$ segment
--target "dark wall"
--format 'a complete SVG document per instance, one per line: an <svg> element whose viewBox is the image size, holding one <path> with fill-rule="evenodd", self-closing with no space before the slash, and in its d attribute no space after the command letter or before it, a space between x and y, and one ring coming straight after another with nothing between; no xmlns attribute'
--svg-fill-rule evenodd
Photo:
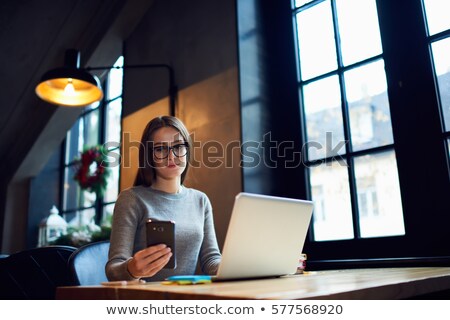
<svg viewBox="0 0 450 320"><path fill-rule="evenodd" d="M292 20L289 1L237 1L240 93L242 121L242 134L244 167L243 172L244 190L250 192L296 198L306 198L304 182L304 169L301 163L301 148L300 111L298 99L296 67Z"/></svg>
<svg viewBox="0 0 450 320"><path fill-rule="evenodd" d="M424 255L435 255L450 254L448 227L450 223L449 207L450 183L448 156L443 139L443 128L441 122L435 82L425 26L422 18L423 12L421 1L399 1L377 0L385 61L392 121L398 168L405 218L408 244Z"/></svg>
<svg viewBox="0 0 450 320"><path fill-rule="evenodd" d="M219 74L236 66L236 36L235 5L234 0L198 0L186 1L174 0L170 1L160 0L155 0L153 5L143 18L133 33L125 42L124 53L127 64L157 64L162 63L171 65L174 70L176 85L180 91L190 86ZM167 96L168 92L168 72L163 69L126 69L124 77L124 101L123 116L125 117L145 106Z"/></svg>
<svg viewBox="0 0 450 320"><path fill-rule="evenodd" d="M62 174L63 174L61 166L61 150L59 147L53 154L41 172L35 177L31 179L30 187L29 204L27 227L27 248L31 248L36 247L38 240L39 223L50 214L50 210L54 204L61 212L60 201L60 179Z"/></svg>
<svg viewBox="0 0 450 320"><path fill-rule="evenodd" d="M178 95L175 114L186 126L195 141L193 151L193 160L184 184L205 192L211 200L214 212L214 219L219 246L223 244L235 196L242 190L239 146L241 127L239 102L236 33L236 13L235 0L194 0L190 1L178 0L155 0L154 4L125 43L124 57L126 64L151 64L164 63L172 66L178 88ZM146 124L154 117L169 113L168 107L168 79L166 70L144 69L124 70L124 98L122 132L127 134L131 142L139 141ZM122 159L130 159L129 166L122 162L121 171L121 189L132 186L137 169L137 153L131 143L122 147ZM213 159L206 159L208 153ZM228 146L238 146L234 150Z"/></svg>
<svg viewBox="0 0 450 320"><path fill-rule="evenodd" d="M122 7L126 6L127 1L117 0L87 0L61 1L50 0L46 1L0 1L0 42L2 46L0 53L1 72L0 79L1 94L0 139L0 217L0 247L4 252L21 250L25 244L26 228L22 229L22 225L16 224L9 225L8 221L27 219L28 197L20 198L23 194L7 192L13 184L36 175L48 160L47 153L40 148L35 148L37 143L42 143L46 149L57 148L71 124L73 110L66 112L39 99L34 92L35 87L42 75L49 70L62 66L65 50L71 48L79 49L82 53L82 65L88 62L102 65L106 64L103 57L91 58L111 24L120 15ZM21 240L8 238L11 233ZM15 208L10 213L7 208Z"/></svg>

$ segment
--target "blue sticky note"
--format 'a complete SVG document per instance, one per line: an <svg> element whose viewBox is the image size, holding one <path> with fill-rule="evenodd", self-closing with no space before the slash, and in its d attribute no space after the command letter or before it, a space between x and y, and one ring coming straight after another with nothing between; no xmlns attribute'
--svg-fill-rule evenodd
<svg viewBox="0 0 450 320"><path fill-rule="evenodd" d="M202 283L207 283L211 282L211 276L205 275L175 275L177 276L172 276L167 278L166 280L169 281L179 283L186 284L193 283L191 284Z"/></svg>

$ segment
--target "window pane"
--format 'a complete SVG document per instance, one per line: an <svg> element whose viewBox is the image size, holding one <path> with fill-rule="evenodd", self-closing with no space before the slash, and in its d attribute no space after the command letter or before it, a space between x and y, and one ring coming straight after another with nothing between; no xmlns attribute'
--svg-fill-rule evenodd
<svg viewBox="0 0 450 320"><path fill-rule="evenodd" d="M65 181L64 188L64 194L63 209L64 211L74 209L79 207L80 189L77 183L73 178L75 171L74 166L64 168Z"/></svg>
<svg viewBox="0 0 450 320"><path fill-rule="evenodd" d="M72 220L68 222L69 224L70 225L75 227L84 226L94 223L95 215L95 210L94 208L91 208L87 209L78 211L76 215Z"/></svg>
<svg viewBox="0 0 450 320"><path fill-rule="evenodd" d="M404 235L405 233L400 191L395 153L392 151L382 153L362 156L354 159L357 192L358 196L360 234L362 238L385 236Z"/></svg>
<svg viewBox="0 0 450 320"><path fill-rule="evenodd" d="M106 127L105 142L113 142L120 143L121 139L121 120L122 100L123 99L119 98L111 102L107 107L107 114Z"/></svg>
<svg viewBox="0 0 450 320"><path fill-rule="evenodd" d="M110 205L105 205L103 209L103 216L101 225L107 227L111 227L112 221L112 217L115 204L108 204Z"/></svg>
<svg viewBox="0 0 450 320"><path fill-rule="evenodd" d="M313 1L314 0L295 0L295 7L299 7L303 5Z"/></svg>
<svg viewBox="0 0 450 320"><path fill-rule="evenodd" d="M85 107L85 111L93 110L98 108L100 106L100 102L95 102Z"/></svg>
<svg viewBox="0 0 450 320"><path fill-rule="evenodd" d="M331 240L352 239L354 236L352 221L352 214L349 187L348 171L346 166L339 162L335 161L310 168L310 178L312 194L312 199L314 202L313 225L314 235L314 240L318 241Z"/></svg>
<svg viewBox="0 0 450 320"><path fill-rule="evenodd" d="M72 210L81 207L89 207L94 205L96 200L96 194L85 190L81 190L78 184L78 182L73 179L75 172L74 166L70 166L65 168L65 174L64 197L64 210Z"/></svg>
<svg viewBox="0 0 450 320"><path fill-rule="evenodd" d="M73 219L75 219L77 215L77 211L72 211L70 212L64 212L63 214L63 218L69 223L71 221L77 221Z"/></svg>
<svg viewBox="0 0 450 320"><path fill-rule="evenodd" d="M391 144L393 143L393 138L392 129L387 92L387 85L383 59L378 61L356 68L344 73L346 96L349 109L352 146L354 151Z"/></svg>
<svg viewBox="0 0 450 320"><path fill-rule="evenodd" d="M337 76L332 76L321 80L313 82L303 87L304 108L306 116L307 142L308 160L315 160L345 153L345 148L341 107L341 95L340 88Z"/></svg>
<svg viewBox="0 0 450 320"><path fill-rule="evenodd" d="M343 64L348 65L374 56L382 53L382 49L380 33L379 29L377 9L375 0L336 0L339 25L339 32Z"/></svg>
<svg viewBox="0 0 450 320"><path fill-rule="evenodd" d="M123 69L115 69L115 68L110 70L109 74L109 78L107 92L107 99L110 100L122 95L122 87L123 73ZM115 66L123 66L123 57L119 57L119 58L114 65Z"/></svg>
<svg viewBox="0 0 450 320"><path fill-rule="evenodd" d="M438 85L438 89L440 97L442 109L442 114L444 118L445 131L450 131L450 38L440 41L435 42L431 44L433 58L435 69Z"/></svg>
<svg viewBox="0 0 450 320"><path fill-rule="evenodd" d="M425 11L427 20L429 35L433 35L440 32L445 30L450 29L450 21L448 13L448 1L442 0L424 0Z"/></svg>
<svg viewBox="0 0 450 320"><path fill-rule="evenodd" d="M336 69L337 65L334 30L332 20L330 1L324 1L306 10L302 11L297 14L297 27L299 48L300 60L300 69L301 79L304 80L314 77Z"/></svg>
<svg viewBox="0 0 450 320"><path fill-rule="evenodd" d="M72 129L68 131L66 139L66 149L65 164L67 164L73 161L75 157L78 157L80 151L79 147L80 125L80 119L78 119Z"/></svg>
<svg viewBox="0 0 450 320"><path fill-rule="evenodd" d="M95 205L96 197L97 199L96 194L95 192L89 192L85 190L82 190L81 195L82 200L81 201L81 207L90 207Z"/></svg>
<svg viewBox="0 0 450 320"><path fill-rule="evenodd" d="M110 175L107 179L108 184L107 185L107 189L104 196L104 202L111 202L116 201L118 195L119 189L119 169L120 167L118 163L111 163L110 170L111 170L111 174ZM118 149L112 152L116 153L114 154L116 154L120 153ZM116 158L110 158L111 160L109 161L112 161Z"/></svg>
<svg viewBox="0 0 450 320"><path fill-rule="evenodd" d="M99 142L99 109L97 109L87 114L84 118L84 143L83 147L86 146L90 147L93 146L97 145Z"/></svg>

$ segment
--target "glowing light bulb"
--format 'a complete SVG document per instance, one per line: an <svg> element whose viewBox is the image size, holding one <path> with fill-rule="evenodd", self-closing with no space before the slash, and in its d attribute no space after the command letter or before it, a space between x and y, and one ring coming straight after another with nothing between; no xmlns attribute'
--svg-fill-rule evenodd
<svg viewBox="0 0 450 320"><path fill-rule="evenodd" d="M72 78L69 78L68 81L67 85L65 86L64 91L65 95L70 96L74 96L75 94L75 89L72 82Z"/></svg>

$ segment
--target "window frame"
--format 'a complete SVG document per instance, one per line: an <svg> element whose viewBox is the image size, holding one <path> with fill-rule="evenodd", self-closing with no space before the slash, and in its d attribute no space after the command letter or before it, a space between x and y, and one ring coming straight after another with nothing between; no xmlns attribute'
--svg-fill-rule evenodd
<svg viewBox="0 0 450 320"><path fill-rule="evenodd" d="M448 238L446 228L441 225L450 223L450 218L442 213L449 210L445 203L445 193L450 194L449 179L448 152L443 144L448 134L443 132L438 103L434 85L431 61L425 34L424 20L417 22L422 15L421 1L417 0L407 6L386 0L376 0L377 4L383 48L382 56L384 60L388 85L388 93L394 138L394 143L371 151L375 152L389 150L394 150L396 155L401 193L406 235L402 236L340 240L324 242L314 242L311 236L307 240L305 250L314 259L344 259L400 257L445 255L449 253L442 240ZM420 162L414 153L413 140L419 141L428 146L427 152L434 155L426 158L427 173L422 172ZM414 112L408 113L402 111L401 105L414 106ZM424 129L412 131L409 121ZM350 157L366 153L365 151L349 152ZM418 108L421 104L429 106L426 113ZM355 183L354 177L350 177L350 185ZM348 124L346 124L346 134L348 139ZM419 154L426 156L426 152L422 150ZM411 52L419 53L413 58ZM416 92L417 87L424 89ZM416 68L407 68L415 64ZM417 93L421 93L419 100ZM356 190L353 185L351 190ZM440 177L435 179L429 177Z"/></svg>
<svg viewBox="0 0 450 320"><path fill-rule="evenodd" d="M70 172L74 172L74 166L76 162L72 159L67 159L67 136L73 128L73 126L68 132L61 146L61 169L60 194L60 201L61 215L69 215L76 214L76 212L91 209L95 209L95 216L94 220L97 225L101 225L105 214L105 208L115 203L117 201L104 201L104 196L99 198L90 206L80 206L79 200L77 207L66 209L65 206L66 199L65 198L66 193L64 189L67 182L65 179L66 174L65 173L67 169ZM109 76L111 69L104 75L104 77L101 83L104 94L103 99L99 102L97 107L86 106L76 121L76 125L81 119L85 119L92 113L98 111L99 115L97 144L102 145L106 143L107 118L108 116L109 106L116 101L123 98L123 91L118 95L108 100L107 94L109 86L110 77ZM119 141L119 146L113 147L108 149L108 152L119 151L120 155L120 149L121 141ZM120 186L120 169L117 184ZM73 174L69 174L67 179L72 179ZM83 133L78 132L78 139ZM123 106L122 105L121 112L122 113ZM80 188L81 193L84 192ZM122 136L121 131L119 136Z"/></svg>
<svg viewBox="0 0 450 320"><path fill-rule="evenodd" d="M450 216L448 212L448 200L450 193L450 179L448 153L444 144L442 128L424 23L421 0L401 1L377 0L378 14L388 88L388 93L397 164L404 216L406 235L401 237L369 238L323 242L317 243L307 238L303 249L309 260L421 257L450 255L449 240ZM291 141L295 152L300 152L304 141L304 129L301 124L303 115L300 111L298 88L296 49L291 1L274 1L265 0L256 2L237 1L237 31L241 124L241 134L243 143L261 138L259 134L271 133L272 141ZM242 167L242 191L302 199L309 199L305 166L290 168L281 165L269 167L262 162L252 168ZM275 155L274 148L259 148L260 157ZM243 157L247 156L247 150L242 148Z"/></svg>
<svg viewBox="0 0 450 320"><path fill-rule="evenodd" d="M429 35L427 30L427 36L428 44L430 52L430 56L432 56L431 50L432 51L431 47L434 42L437 42L445 39L450 40L450 28L448 29L432 35ZM445 125L442 123L442 127L443 139L450 144L450 124L447 132L445 129ZM433 71L434 79L434 80L436 84L436 90L438 90L438 81L437 76ZM439 106L442 106L441 96L438 93L437 96ZM447 152L449 155L449 168L450 166L450 149L447 145ZM442 122L444 122L443 117L445 116L441 115L442 119ZM444 112L441 109L440 112ZM425 7L423 10L425 11Z"/></svg>
<svg viewBox="0 0 450 320"><path fill-rule="evenodd" d="M309 78L305 80L301 79L300 57L299 46L296 46L296 54L298 70L298 83L300 106L303 121L302 124L302 133L303 137L307 137L306 126L306 112L303 106L304 97L302 88L307 85L332 76L337 76L341 93L341 107L343 131L345 144L345 153L338 155L333 155L326 157L312 160L308 160L307 147L305 150L304 163L307 168L322 163L330 163L339 158L343 159L347 166L348 182L351 206L353 237L356 239L361 239L359 203L359 192L357 189L357 182L355 170L355 159L362 156L373 155L390 151L395 152L394 142L374 147L370 147L360 150L353 150L352 136L350 122L350 107L348 102L345 97L345 73L351 71L378 61L384 61L384 57L383 52L363 60L344 65L341 45L339 40L339 31L336 2L335 0L329 0L331 8L333 30L335 35L334 41L336 52L337 65L335 70ZM297 26L296 15L300 12L327 1L328 0L314 0L296 8L293 4L292 17L296 45L298 41L296 34ZM314 241L314 228L310 228L310 233L309 237L310 241ZM308 198L312 199L311 186L308 186ZM307 184L311 184L308 172L308 179ZM398 237L396 235L388 237ZM343 241L341 239L335 241Z"/></svg>

